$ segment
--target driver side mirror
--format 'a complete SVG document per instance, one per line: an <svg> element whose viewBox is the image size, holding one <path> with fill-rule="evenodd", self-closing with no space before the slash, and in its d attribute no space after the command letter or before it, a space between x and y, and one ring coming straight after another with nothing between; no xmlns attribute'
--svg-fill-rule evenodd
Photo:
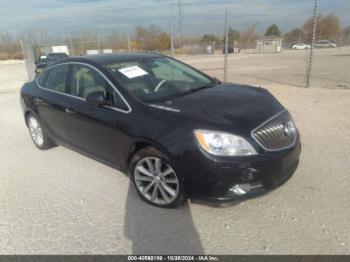
<svg viewBox="0 0 350 262"><path fill-rule="evenodd" d="M97 106L109 105L109 101L106 98L104 92L98 91L94 91L96 92L92 92L87 95L86 99L89 103L94 105Z"/></svg>

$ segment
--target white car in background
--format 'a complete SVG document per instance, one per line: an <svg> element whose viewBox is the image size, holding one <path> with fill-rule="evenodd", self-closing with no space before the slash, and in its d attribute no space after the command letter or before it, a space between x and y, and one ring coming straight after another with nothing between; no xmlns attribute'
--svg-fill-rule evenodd
<svg viewBox="0 0 350 262"><path fill-rule="evenodd" d="M292 47L292 49L297 50L301 50L310 49L311 46L306 44L294 44Z"/></svg>

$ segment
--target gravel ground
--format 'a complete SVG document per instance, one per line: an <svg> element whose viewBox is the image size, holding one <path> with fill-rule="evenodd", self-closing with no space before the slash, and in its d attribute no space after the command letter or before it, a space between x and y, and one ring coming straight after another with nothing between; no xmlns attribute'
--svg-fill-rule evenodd
<svg viewBox="0 0 350 262"><path fill-rule="evenodd" d="M265 196L225 207L215 207L202 203L189 203L178 210L164 210L144 204L138 197L125 174L61 146L44 152L38 150L32 143L23 121L18 98L18 89L25 76L24 64L0 64L0 186L0 254L126 254L133 253L252 254L350 254L350 189L350 131L350 90L315 88L306 89L297 87L303 78L287 73L306 53L286 52L280 55L249 56L241 55L230 57L230 81L263 85L268 89L290 110L301 132L303 147L300 166L293 177L283 186ZM216 67L222 64L222 56L180 57L198 68ZM326 87L334 88L340 83L347 83L349 74L344 66L338 75L330 74L336 81L322 82ZM333 59L333 51L323 51L326 60L327 53ZM211 74L221 77L218 70L211 70ZM349 59L338 56L338 60L349 63ZM319 80L314 79L313 86L317 86ZM327 73L321 70L316 75ZM273 78L274 72L279 77Z"/></svg>

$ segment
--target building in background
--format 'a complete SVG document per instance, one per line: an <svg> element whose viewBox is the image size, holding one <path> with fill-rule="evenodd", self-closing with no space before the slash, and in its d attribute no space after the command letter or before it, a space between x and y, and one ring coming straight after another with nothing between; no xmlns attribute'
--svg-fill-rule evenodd
<svg viewBox="0 0 350 262"><path fill-rule="evenodd" d="M280 53L282 50L282 44L283 38L274 36L265 36L255 41L256 43L256 48L255 52L258 53Z"/></svg>

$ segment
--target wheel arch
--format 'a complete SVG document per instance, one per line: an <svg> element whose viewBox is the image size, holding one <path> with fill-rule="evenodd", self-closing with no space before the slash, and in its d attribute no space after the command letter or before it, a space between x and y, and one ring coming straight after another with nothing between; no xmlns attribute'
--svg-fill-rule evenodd
<svg viewBox="0 0 350 262"><path fill-rule="evenodd" d="M37 114L32 110L28 109L27 108L24 112L25 123L28 128L28 117L31 113L32 114L37 118L39 118Z"/></svg>
<svg viewBox="0 0 350 262"><path fill-rule="evenodd" d="M138 139L130 146L126 161L126 165L127 169L129 169L129 165L131 160L136 153L141 150L148 147L153 147L165 154L168 157L170 157L170 152L163 146L159 143L155 141L147 139L141 138L139 139Z"/></svg>

